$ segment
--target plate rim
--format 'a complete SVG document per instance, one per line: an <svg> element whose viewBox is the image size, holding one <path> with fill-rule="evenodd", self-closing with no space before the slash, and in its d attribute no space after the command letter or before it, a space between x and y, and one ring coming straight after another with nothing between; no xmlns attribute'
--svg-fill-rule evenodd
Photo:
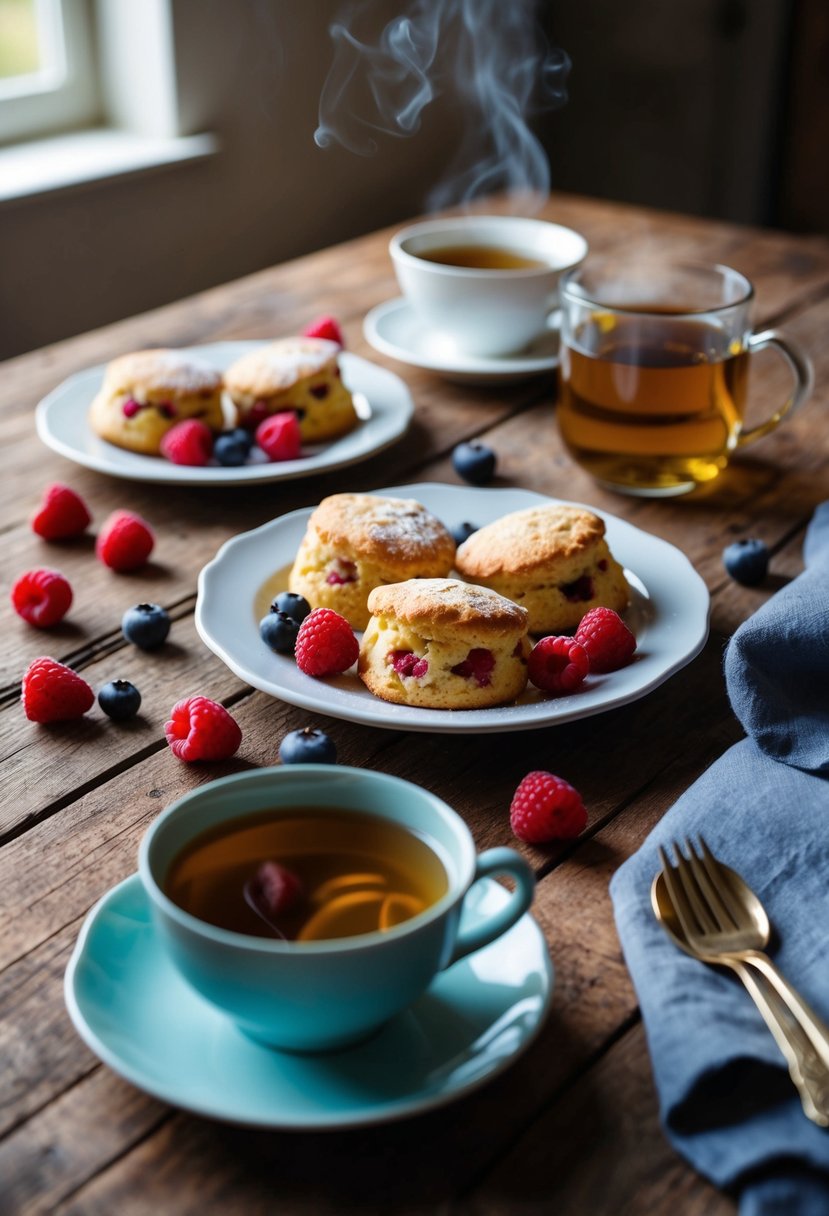
<svg viewBox="0 0 829 1216"><path fill-rule="evenodd" d="M387 316L403 311L412 312L411 306L403 295L382 302L369 310L363 321L363 333L367 342L380 353L415 367L451 376L501 380L520 378L554 371L559 363L559 355L521 357L517 355L507 356L499 358L458 354L456 358L431 357L400 346L382 335L377 327Z"/></svg>
<svg viewBox="0 0 829 1216"><path fill-rule="evenodd" d="M556 712L544 715L539 712L530 717L518 707L451 711L395 706L393 716L382 711L389 704L368 694L354 705L331 707L312 682L308 694L276 684L235 659L205 621L205 606L209 584L229 551L236 545L255 543L257 536L301 517L308 518L314 507L301 508L277 516L258 527L229 538L199 573L194 618L197 631L205 645L238 677L252 687L290 705L336 719L386 729L438 734L497 734L520 730L541 729L587 718L636 702L661 685L694 659L703 648L709 636L710 596L707 586L686 555L673 544L601 509L551 497L518 487L483 488L428 482L379 489L371 492L392 497L420 498L425 490L428 499L434 490L476 495L509 493L526 499L524 506L564 502L590 511L664 549L683 564L697 602L690 607L701 613L691 640L671 662L658 668L645 683L592 705L579 704L576 699L559 698L533 704L556 706ZM513 708L518 711L512 720L501 716Z"/></svg>
<svg viewBox="0 0 829 1216"><path fill-rule="evenodd" d="M35 426L38 437L50 450L82 467L127 481L189 487L262 485L326 474L359 463L376 455L400 440L409 428L414 414L414 402L408 386L395 372L360 355L344 350L340 354L347 378L375 375L388 382L389 390L400 396L398 401L390 402L375 399L370 402L373 415L358 428L334 440L321 452L283 465L273 462L237 467L212 467L181 466L153 457L146 457L148 468L118 464L120 449L110 444L114 456L103 458L67 441L54 430L53 412L60 408L64 397L76 391L80 383L89 379L93 395L109 364L103 363L80 369L64 379L40 400L35 408ZM174 348L184 354L211 359L223 367L246 352L268 344L268 339L227 339L214 342ZM343 457L330 459L326 456L338 443L352 439L358 441L374 423L381 435L368 448L359 446ZM223 357L212 352L230 347L237 352ZM84 420L84 438L94 438ZM124 452L125 458L140 455ZM362 392L358 384L353 391Z"/></svg>
<svg viewBox="0 0 829 1216"><path fill-rule="evenodd" d="M87 942L98 919L106 910L128 891L136 890L144 895L139 873L132 873L106 891L89 910L80 929L64 973L63 982L64 1003L74 1028L87 1047L112 1071L142 1091L178 1109L236 1126L280 1130L334 1132L395 1122L440 1108L462 1099L499 1076L526 1052L540 1034L548 1018L556 982L555 969L546 940L538 922L529 909L515 924L534 936L539 958L537 972L542 982L541 1003L535 1022L516 1049L504 1056L496 1056L489 1070L464 1084L413 1100L398 1100L389 1108L375 1106L359 1114L351 1113L328 1119L310 1114L305 1118L280 1119L278 1111L270 1118L244 1118L222 1112L220 1103L183 1102L175 1094L173 1087L148 1081L138 1068L123 1060L89 1024L77 996L75 980L87 950ZM490 886L498 886L494 879L484 878L479 881ZM260 1045L262 1052L271 1052L269 1048Z"/></svg>

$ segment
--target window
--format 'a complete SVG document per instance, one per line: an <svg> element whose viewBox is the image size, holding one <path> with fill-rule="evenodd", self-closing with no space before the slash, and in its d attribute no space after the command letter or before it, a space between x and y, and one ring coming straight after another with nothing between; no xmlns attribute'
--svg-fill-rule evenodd
<svg viewBox="0 0 829 1216"><path fill-rule="evenodd" d="M100 99L92 45L90 0L0 0L0 143L93 124L100 118Z"/></svg>

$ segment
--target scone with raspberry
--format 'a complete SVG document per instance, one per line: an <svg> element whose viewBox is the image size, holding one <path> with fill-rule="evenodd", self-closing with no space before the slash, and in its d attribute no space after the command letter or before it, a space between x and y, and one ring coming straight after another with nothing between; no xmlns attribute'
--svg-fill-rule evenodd
<svg viewBox="0 0 829 1216"><path fill-rule="evenodd" d="M453 579L416 579L374 589L369 597L371 617L362 640L357 671L368 689L381 699L396 703L436 709L477 709L512 703L527 685L527 658L530 651L526 610L486 588L469 585Z"/></svg>
<svg viewBox="0 0 829 1216"><path fill-rule="evenodd" d="M89 423L92 430L108 442L125 449L147 455L159 455L163 438L172 427L186 419L199 419L215 432L221 430L224 424L222 401L222 376L218 370L197 358L173 349L148 349L116 358L107 367L102 387L90 406Z"/></svg>
<svg viewBox="0 0 829 1216"><path fill-rule="evenodd" d="M291 410L296 414L303 443L313 444L339 437L354 428L358 420L351 393L342 381L338 359L340 348L338 344L325 338L309 337L288 337L258 347L232 364L225 374L226 389L237 410L239 424L254 430L266 417Z"/></svg>
<svg viewBox="0 0 829 1216"><path fill-rule="evenodd" d="M289 577L289 590L305 597L313 608L330 608L345 617L354 630L364 629L369 619L368 596L375 587L412 578L431 578L449 575L455 555L455 542L445 526L418 501L363 494L336 494L324 499L311 515Z"/></svg>
<svg viewBox="0 0 829 1216"><path fill-rule="evenodd" d="M508 514L474 532L457 550L455 567L465 580L488 587L528 609L530 633L536 634L570 634L589 610L600 605L620 612L627 606L630 593L623 569L612 555L605 539L605 521L585 508L563 504L549 504Z"/></svg>

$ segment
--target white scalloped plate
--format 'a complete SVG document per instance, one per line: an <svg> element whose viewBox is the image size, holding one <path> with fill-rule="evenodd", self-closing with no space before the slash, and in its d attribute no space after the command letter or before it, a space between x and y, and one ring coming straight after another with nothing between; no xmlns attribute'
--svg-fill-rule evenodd
<svg viewBox="0 0 829 1216"><path fill-rule="evenodd" d="M116 447L96 435L87 424L89 405L100 387L106 368L102 364L70 376L37 405L36 425L39 438L54 451L76 463L116 477L152 483L168 483L188 485L234 485L277 482L322 473L362 461L393 443L405 433L413 413L413 402L407 386L394 373L354 354L342 351L340 358L343 380L354 395L360 423L352 432L327 444L308 447L307 454L296 460L280 462L252 462L236 468L213 465L198 467L178 465L160 457L142 455ZM240 357L264 343L255 341L234 341L182 348L182 354L195 356L223 370Z"/></svg>
<svg viewBox="0 0 829 1216"><path fill-rule="evenodd" d="M272 653L260 638L254 600L270 574L291 564L311 513L311 508L291 512L227 542L200 574L195 618L198 632L210 649L247 683L288 703L337 718L383 728L440 733L491 733L537 728L591 716L641 698L692 660L701 651L708 634L709 595L705 584L686 557L672 545L604 512L609 548L626 569L633 599L625 618L638 639L633 663L614 673L590 676L575 694L551 699L531 688L514 704L490 709L443 711L390 704L371 695L353 671L330 679L316 680L300 672L292 658ZM560 501L519 489L485 489L428 483L377 490L377 494L417 499L451 528L466 520L481 526L515 510Z"/></svg>

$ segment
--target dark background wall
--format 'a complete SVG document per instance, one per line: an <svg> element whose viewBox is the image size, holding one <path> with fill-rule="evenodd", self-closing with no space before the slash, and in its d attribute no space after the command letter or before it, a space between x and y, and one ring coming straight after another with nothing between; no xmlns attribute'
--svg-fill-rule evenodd
<svg viewBox="0 0 829 1216"><path fill-rule="evenodd" d="M362 159L338 146L323 153L313 142L319 99L333 57L328 25L345 9L338 0L172 0L183 132L216 131L221 152L204 162L3 205L0 214L0 356L12 355L143 310L302 253L417 214L462 134L458 111L447 97L426 108L419 133L407 140L380 138L377 156ZM572 60L568 104L538 120L536 129L549 157L553 188L734 220L829 233L829 3L818 0L541 0L538 10L551 42L566 49ZM371 0L363 10L363 31L367 37L404 6L404 0Z"/></svg>

